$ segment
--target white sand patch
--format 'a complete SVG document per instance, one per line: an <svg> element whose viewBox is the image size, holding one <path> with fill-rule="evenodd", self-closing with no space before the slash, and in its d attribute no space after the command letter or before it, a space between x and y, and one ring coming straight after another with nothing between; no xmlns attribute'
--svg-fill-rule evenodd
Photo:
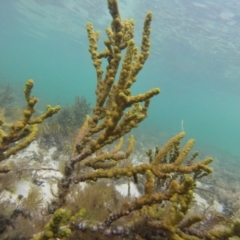
<svg viewBox="0 0 240 240"><path fill-rule="evenodd" d="M46 181L49 177L49 179L53 179L54 178L59 180L60 179L63 177L62 173L58 171L50 170L38 170L35 175L36 176L40 178L38 179L46 179Z"/></svg>
<svg viewBox="0 0 240 240"><path fill-rule="evenodd" d="M17 196L21 195L25 198L27 198L30 190L32 186L34 186L33 180L36 180L36 184L44 202L47 203L51 202L58 194L57 180L59 180L64 176L59 170L59 162L52 159L52 155L57 149L56 147L52 147L46 150L48 151L42 159L41 154L42 150L37 141L34 141L26 148L19 152L15 155L11 156L10 160L16 163L20 162L19 163L23 160L27 160L29 165L32 165L32 169L37 169L35 170L31 170L33 178L28 181L24 180L17 181L14 191L14 193L7 191L3 191L0 196L0 201L8 201L15 204L19 200ZM35 162L34 155L40 156L41 162L41 167L34 166Z"/></svg>
<svg viewBox="0 0 240 240"><path fill-rule="evenodd" d="M3 202L16 203L18 197L17 195L5 190L3 190L0 194L0 200L1 200L0 202Z"/></svg>
<svg viewBox="0 0 240 240"><path fill-rule="evenodd" d="M128 196L128 191L129 187L128 184L119 184L121 185L116 185L115 188L121 195L125 197ZM139 197L140 195L140 194L134 183L131 182L130 185L130 197Z"/></svg>
<svg viewBox="0 0 240 240"><path fill-rule="evenodd" d="M194 199L197 203L198 205L204 208L207 208L209 205L206 200L196 193L194 193Z"/></svg>
<svg viewBox="0 0 240 240"><path fill-rule="evenodd" d="M211 187L209 185L202 183L198 181L196 181L196 187L199 188L204 189L208 189Z"/></svg>
<svg viewBox="0 0 240 240"><path fill-rule="evenodd" d="M51 185L45 182L42 186L42 189L41 187L43 201L50 202L51 202L51 200L55 198L52 193L53 192L56 196L58 193L58 191L57 184L53 184Z"/></svg>
<svg viewBox="0 0 240 240"><path fill-rule="evenodd" d="M37 153L38 155L39 151L39 146L37 141L33 141L26 149L26 151L33 151Z"/></svg>
<svg viewBox="0 0 240 240"><path fill-rule="evenodd" d="M17 195L22 195L25 199L28 195L29 191L31 187L31 183L29 181L25 181L19 180L21 181L18 181L16 185L16 189L14 193Z"/></svg>
<svg viewBox="0 0 240 240"><path fill-rule="evenodd" d="M81 191L83 191L86 187L87 186L89 185L85 182L80 182L78 185Z"/></svg>
<svg viewBox="0 0 240 240"><path fill-rule="evenodd" d="M201 188L203 184L201 182L197 181L196 182L196 187L197 187Z"/></svg>
<svg viewBox="0 0 240 240"><path fill-rule="evenodd" d="M210 207L210 209L220 213L224 212L223 211L223 205L222 205L218 202L215 200L214 200L212 205L210 206L207 202L206 200L196 193L194 193L194 199L201 208L202 206L204 210L205 209L209 207Z"/></svg>
<svg viewBox="0 0 240 240"><path fill-rule="evenodd" d="M20 151L15 155L11 156L11 158L21 158L32 157L34 153L38 155L39 153L39 146L37 142L38 141L33 141L28 147L21 151Z"/></svg>
<svg viewBox="0 0 240 240"><path fill-rule="evenodd" d="M212 208L218 212L221 213L223 213L224 208L223 205L222 205L218 202L215 200L214 199L213 205L210 207Z"/></svg>

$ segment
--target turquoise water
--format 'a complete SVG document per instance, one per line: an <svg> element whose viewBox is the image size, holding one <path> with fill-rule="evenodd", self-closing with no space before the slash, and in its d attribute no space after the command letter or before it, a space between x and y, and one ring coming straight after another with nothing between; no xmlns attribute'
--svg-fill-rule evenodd
<svg viewBox="0 0 240 240"><path fill-rule="evenodd" d="M135 38L138 44L141 34L143 18L147 10L151 10L154 14L151 39L151 54L133 89L133 93L141 93L154 87L161 87L161 94L153 98L149 111L149 118L141 125L141 130L147 133L155 133L157 138L165 131L171 136L179 132L183 127L189 138L195 138L199 146L225 151L230 156L240 156L240 100L240 32L238 27L240 19L240 4L235 0L223 1L167 1L162 0L156 1L139 0L135 1L127 1L119 0L123 18L134 18L136 22ZM20 95L26 80L32 78L35 82L34 94L40 98L39 109L48 103L52 105L59 104L64 105L73 103L76 95L83 96L94 105L96 80L95 73L88 50L88 41L84 25L89 21L93 22L95 29L101 31L101 41L105 39L105 27L109 25L110 19L107 8L106 0L80 1L25 0L5 1L1 0L0 5L0 87L5 87L9 82Z"/></svg>

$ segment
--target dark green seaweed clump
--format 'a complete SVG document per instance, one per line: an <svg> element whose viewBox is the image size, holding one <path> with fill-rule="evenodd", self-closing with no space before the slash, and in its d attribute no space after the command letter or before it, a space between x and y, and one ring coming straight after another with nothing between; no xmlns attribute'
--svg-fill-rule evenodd
<svg viewBox="0 0 240 240"><path fill-rule="evenodd" d="M90 105L84 97L75 96L75 101L73 105L64 107L60 110L58 114L53 117L46 123L41 126L40 132L43 139L46 143L53 142L59 146L61 148L63 144L66 140L72 140L73 136L75 136L75 132L83 123L85 119L87 114L89 114L91 109Z"/></svg>
<svg viewBox="0 0 240 240"><path fill-rule="evenodd" d="M0 92L0 108L5 108L10 105L13 101L14 99L13 92L10 85L6 85L8 86L4 89L1 89Z"/></svg>

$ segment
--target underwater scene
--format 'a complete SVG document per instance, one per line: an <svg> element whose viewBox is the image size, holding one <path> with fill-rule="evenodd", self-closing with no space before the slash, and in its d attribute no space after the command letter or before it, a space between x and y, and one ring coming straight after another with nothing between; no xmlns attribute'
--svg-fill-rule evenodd
<svg viewBox="0 0 240 240"><path fill-rule="evenodd" d="M179 0L84 0L1 0L0 5L0 220L0 240L100 240L104 239L157 240L240 240L240 47L240 2L236 0L203 0L199 1Z"/></svg>

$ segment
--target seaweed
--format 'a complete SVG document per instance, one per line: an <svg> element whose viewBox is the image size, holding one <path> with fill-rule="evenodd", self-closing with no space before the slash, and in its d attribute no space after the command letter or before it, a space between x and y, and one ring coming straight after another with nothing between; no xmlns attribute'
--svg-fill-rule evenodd
<svg viewBox="0 0 240 240"><path fill-rule="evenodd" d="M48 145L54 143L58 148L63 150L67 152L71 151L72 146L65 143L68 141L72 141L74 135L76 130L83 124L85 117L91 111L90 105L84 97L76 96L74 104L66 107L62 107L58 114L53 117L47 122L42 125L40 129L40 134L43 138L42 144Z"/></svg>
<svg viewBox="0 0 240 240"><path fill-rule="evenodd" d="M10 85L8 84L5 89L1 89L0 94L0 108L4 108L8 107L13 101L14 99L13 91Z"/></svg>

